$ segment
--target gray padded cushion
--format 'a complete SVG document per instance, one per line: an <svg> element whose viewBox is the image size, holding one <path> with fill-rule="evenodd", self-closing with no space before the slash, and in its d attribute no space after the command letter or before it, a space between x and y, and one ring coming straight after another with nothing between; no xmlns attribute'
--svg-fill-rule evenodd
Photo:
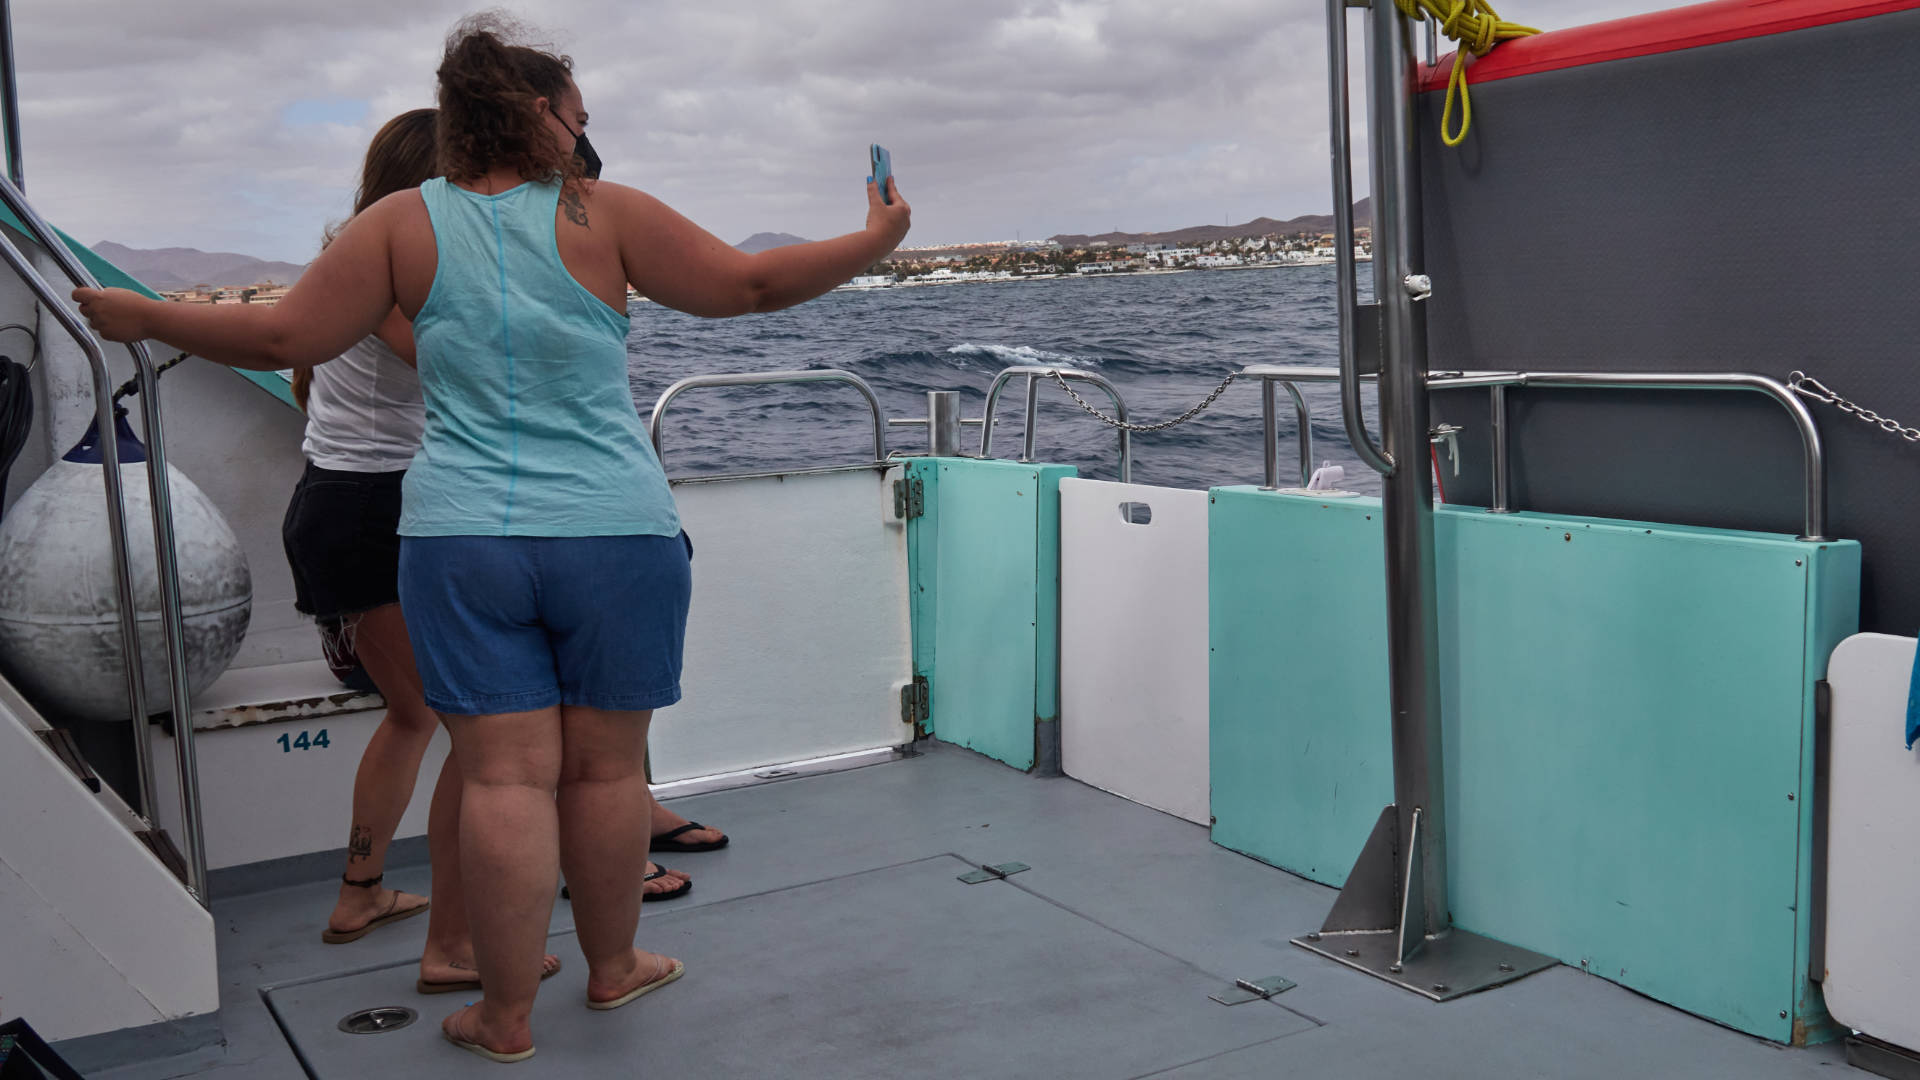
<svg viewBox="0 0 1920 1080"><path fill-rule="evenodd" d="M1920 332L1920 212L1914 204L1920 169L1920 12L1910 10L1811 29L1494 81L1473 88L1473 132L1458 151L1437 140L1443 93L1422 95L1422 145L1431 368L1638 371L1748 371L1780 377L1802 368L1854 400L1920 428L1920 385L1913 359ZM1735 394L1528 391L1511 393L1514 506L1527 509L1799 533L1803 490L1798 436L1781 410L1763 397ZM1904 634L1920 631L1920 448L1821 405L1812 405L1828 450L1828 535L1861 541L1865 558L1861 629ZM1485 391L1437 394L1434 419L1464 424L1462 476L1446 478L1453 502L1486 505L1490 492Z"/></svg>

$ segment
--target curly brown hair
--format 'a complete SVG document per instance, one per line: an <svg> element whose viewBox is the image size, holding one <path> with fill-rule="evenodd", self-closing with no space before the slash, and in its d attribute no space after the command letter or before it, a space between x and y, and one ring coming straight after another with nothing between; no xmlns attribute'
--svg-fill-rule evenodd
<svg viewBox="0 0 1920 1080"><path fill-rule="evenodd" d="M519 25L495 10L464 18L451 32L437 75L439 109L437 130L441 171L449 180L474 180L499 167L512 168L524 181L570 181L582 175L578 158L557 143L533 102L541 97L556 105L571 81L572 60L541 47L515 43L526 35Z"/></svg>

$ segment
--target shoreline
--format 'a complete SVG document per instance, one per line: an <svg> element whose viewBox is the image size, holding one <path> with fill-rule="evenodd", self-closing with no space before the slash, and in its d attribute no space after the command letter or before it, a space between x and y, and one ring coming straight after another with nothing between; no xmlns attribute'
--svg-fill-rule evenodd
<svg viewBox="0 0 1920 1080"><path fill-rule="evenodd" d="M1333 265L1335 260L1330 257L1294 262L1265 262L1234 266L1206 267L1177 267L1090 274L1071 273L1036 275L1011 275L986 278L958 278L930 280L923 276L883 285L861 285L845 284L834 288L831 292L868 292L912 288L1104 279L1108 279L1231 271L1298 269ZM1357 262L1372 262L1368 257Z"/></svg>

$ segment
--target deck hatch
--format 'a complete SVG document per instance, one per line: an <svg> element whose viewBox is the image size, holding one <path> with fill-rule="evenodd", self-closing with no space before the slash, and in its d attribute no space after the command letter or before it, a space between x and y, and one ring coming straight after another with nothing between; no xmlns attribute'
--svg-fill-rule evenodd
<svg viewBox="0 0 1920 1080"><path fill-rule="evenodd" d="M1092 921L1015 882L996 889L954 889L954 876L972 865L955 855L938 855L899 865L646 917L640 940L687 961L689 974L675 986L621 1010L599 1014L582 1008L586 975L570 933L549 944L568 963L542 990L534 1018L538 1054L515 1071L518 1077L632 1076L640 1062L647 1076L885 1077L950 1075L956 1062L1017 1062L1018 1075L1124 1077L1150 1074L1312 1029L1316 1024L1272 1001L1225 1010L1207 998L1232 976L1199 968ZM269 989L265 995L298 1054L319 1080L395 1074L425 1079L474 1076L472 1058L443 1043L436 1022L458 1002L428 1008L422 1022L373 1040L337 1031L336 1019L355 1008L403 999L418 971L409 963Z"/></svg>

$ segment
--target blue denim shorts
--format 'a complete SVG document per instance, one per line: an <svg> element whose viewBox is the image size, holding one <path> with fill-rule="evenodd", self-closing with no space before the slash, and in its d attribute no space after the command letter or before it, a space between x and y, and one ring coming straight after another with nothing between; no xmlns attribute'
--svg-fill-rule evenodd
<svg viewBox="0 0 1920 1080"><path fill-rule="evenodd" d="M576 537L402 537L398 589L427 704L439 712L460 715L488 715L570 705L609 710L652 710L677 702L691 586L690 543L683 534L671 537L648 535Z"/></svg>

